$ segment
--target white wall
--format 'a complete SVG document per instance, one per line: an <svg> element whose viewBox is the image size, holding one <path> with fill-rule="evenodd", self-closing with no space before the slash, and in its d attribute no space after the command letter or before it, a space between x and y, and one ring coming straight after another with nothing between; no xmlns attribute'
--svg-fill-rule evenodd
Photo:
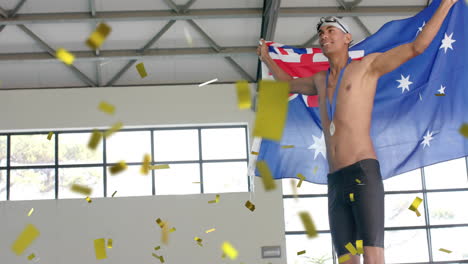
<svg viewBox="0 0 468 264"><path fill-rule="evenodd" d="M39 263L50 264L117 263L160 263L151 254L155 246L160 245L160 229L154 221L158 218L169 221L178 231L171 233L169 246L163 246L159 253L164 256L167 264L204 263L264 263L281 264L286 263L282 193L280 183L275 191L264 193L260 179L255 178L255 193L236 193L222 194L219 204L208 204L207 201L215 199L213 194L170 196L106 198L94 199L90 205L84 199L74 200L17 201L0 202L0 263L26 263L29 252L35 252L40 258ZM213 124L232 124L247 123L251 131L255 114L248 110L242 111L237 109L234 85L210 85L205 87L188 86L100 88L78 89L50 89L0 92L0 131L71 129L106 127L119 120L129 127ZM33 223L41 232L40 236L23 256L17 258L9 248L27 223ZM96 260L94 256L93 240L99 238L113 238L115 248L107 250L108 260ZM221 259L220 245L225 240L230 241L239 251L239 258L234 261ZM280 244L283 258L273 259L261 259L260 247ZM117 105L116 117L110 117L97 111L97 105L102 99ZM248 199L257 206L254 213L243 206ZM196 235L203 239L203 247L199 247L193 239ZM36 209L31 217L26 216L31 208ZM215 232L204 234L209 228L216 228Z"/></svg>

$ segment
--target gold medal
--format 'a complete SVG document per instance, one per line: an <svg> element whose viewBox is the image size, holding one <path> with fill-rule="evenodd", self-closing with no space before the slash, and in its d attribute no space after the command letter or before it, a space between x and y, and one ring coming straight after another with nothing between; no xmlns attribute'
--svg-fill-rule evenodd
<svg viewBox="0 0 468 264"><path fill-rule="evenodd" d="M330 124L330 135L333 136L335 132L335 126L333 122L333 120Z"/></svg>

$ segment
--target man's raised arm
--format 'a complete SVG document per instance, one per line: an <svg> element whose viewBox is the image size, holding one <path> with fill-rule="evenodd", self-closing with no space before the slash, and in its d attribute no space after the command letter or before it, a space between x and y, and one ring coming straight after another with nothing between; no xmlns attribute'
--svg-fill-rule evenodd
<svg viewBox="0 0 468 264"><path fill-rule="evenodd" d="M438 32L451 7L459 0L442 0L440 5L437 10L418 36L413 42L401 45L383 53L376 53L371 66L372 71L380 76L385 74L394 70L407 61L424 52L431 43Z"/></svg>
<svg viewBox="0 0 468 264"><path fill-rule="evenodd" d="M275 79L279 81L289 82L290 86L290 93L297 93L307 95L318 95L313 75L309 77L303 78L299 78L295 79L278 66L271 57L268 52L268 47L263 39L261 39L262 44L258 46L257 51L258 57L259 55L260 60L264 62L272 73Z"/></svg>

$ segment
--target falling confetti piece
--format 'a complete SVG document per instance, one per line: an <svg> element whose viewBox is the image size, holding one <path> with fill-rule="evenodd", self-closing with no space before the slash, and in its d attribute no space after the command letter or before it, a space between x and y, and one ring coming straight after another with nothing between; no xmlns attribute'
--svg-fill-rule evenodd
<svg viewBox="0 0 468 264"><path fill-rule="evenodd" d="M281 148L285 149L294 148L294 145L285 145L281 146Z"/></svg>
<svg viewBox="0 0 468 264"><path fill-rule="evenodd" d="M255 209L255 205L249 201L248 200L245 204L245 208L246 207L251 211L253 212Z"/></svg>
<svg viewBox="0 0 468 264"><path fill-rule="evenodd" d="M251 99L250 88L248 82L244 80L242 80L236 82L236 88L238 101L238 105L239 109L250 109L252 104Z"/></svg>
<svg viewBox="0 0 468 264"><path fill-rule="evenodd" d="M357 253L360 254L364 254L363 244L363 240L357 240L356 243Z"/></svg>
<svg viewBox="0 0 468 264"><path fill-rule="evenodd" d="M92 203L92 201L90 197L87 197L85 198L88 203Z"/></svg>
<svg viewBox="0 0 468 264"><path fill-rule="evenodd" d="M355 179L355 181L359 184L361 184L361 181L359 179Z"/></svg>
<svg viewBox="0 0 468 264"><path fill-rule="evenodd" d="M351 193L349 194L351 202L354 202L355 201L354 197L354 193Z"/></svg>
<svg viewBox="0 0 468 264"><path fill-rule="evenodd" d="M460 134L467 138L468 138L468 123L464 123L464 125L463 123L459 130Z"/></svg>
<svg viewBox="0 0 468 264"><path fill-rule="evenodd" d="M127 165L126 165L125 161L119 161L118 163L109 168L109 170L112 175L117 174L127 169Z"/></svg>
<svg viewBox="0 0 468 264"><path fill-rule="evenodd" d="M442 248L441 248L438 250L446 253L450 253L448 254L452 253L452 251Z"/></svg>
<svg viewBox="0 0 468 264"><path fill-rule="evenodd" d="M297 186L295 183L295 180L293 179L290 180L291 187L293 191L293 195L296 201L297 201L298 197L298 193Z"/></svg>
<svg viewBox="0 0 468 264"><path fill-rule="evenodd" d="M276 188L276 184L274 180L270 170L267 163L265 161L261 160L262 161L257 161L256 165L259 172L261 176L264 187L265 190L268 191L274 190Z"/></svg>
<svg viewBox="0 0 468 264"><path fill-rule="evenodd" d="M357 251L353 244L350 241L346 246L345 244L345 248L353 255L356 255L357 253Z"/></svg>
<svg viewBox="0 0 468 264"><path fill-rule="evenodd" d="M168 169L171 167L167 164L163 164L159 165L156 165L150 166L150 170L163 169Z"/></svg>
<svg viewBox="0 0 468 264"><path fill-rule="evenodd" d="M153 249L156 251L160 249L160 246L158 246Z"/></svg>
<svg viewBox="0 0 468 264"><path fill-rule="evenodd" d="M254 155L259 155L259 152L252 151L251 154Z"/></svg>
<svg viewBox="0 0 468 264"><path fill-rule="evenodd" d="M87 40L86 43L91 49L95 50L99 48L105 40L111 31L110 27L104 23L100 23L95 30L90 36Z"/></svg>
<svg viewBox="0 0 468 264"><path fill-rule="evenodd" d="M414 211L417 215L418 217L421 216L420 212L418 210L419 205L420 205L423 200L424 199L422 199L418 197L415 198L415 199L408 209Z"/></svg>
<svg viewBox="0 0 468 264"><path fill-rule="evenodd" d="M206 231L205 232L205 233L209 233L214 231L217 229L213 228L211 229L210 229Z"/></svg>
<svg viewBox="0 0 468 264"><path fill-rule="evenodd" d="M300 212L299 215L305 228L308 238L318 237L316 236L318 235L317 233L316 228L313 221L308 212Z"/></svg>
<svg viewBox="0 0 468 264"><path fill-rule="evenodd" d="M28 214L28 217L31 216L34 211L34 208L31 208Z"/></svg>
<svg viewBox="0 0 468 264"><path fill-rule="evenodd" d="M107 248L112 249L113 247L113 240L112 239L108 239L107 244Z"/></svg>
<svg viewBox="0 0 468 264"><path fill-rule="evenodd" d="M184 31L185 39L186 39L188 44L191 46L193 46L193 41L189 31L186 27L184 27Z"/></svg>
<svg viewBox="0 0 468 264"><path fill-rule="evenodd" d="M143 163L140 170L141 174L146 175L148 175L150 169L151 157L149 154L145 154L143 158Z"/></svg>
<svg viewBox="0 0 468 264"><path fill-rule="evenodd" d="M161 239L162 243L167 245L169 242L169 234L168 223L164 223L162 228Z"/></svg>
<svg viewBox="0 0 468 264"><path fill-rule="evenodd" d="M306 250L302 250L302 251L297 252L297 255L302 255L306 253Z"/></svg>
<svg viewBox="0 0 468 264"><path fill-rule="evenodd" d="M115 106L104 101L101 101L98 107L100 111L105 112L103 113L111 114L111 115L115 113Z"/></svg>
<svg viewBox="0 0 468 264"><path fill-rule="evenodd" d="M231 259L233 260L237 258L238 254L237 250L228 242L227 241L222 244L222 249L225 254Z"/></svg>
<svg viewBox="0 0 468 264"><path fill-rule="evenodd" d="M58 49L57 49L56 53L56 57L64 63L68 65L72 65L75 59L75 57L73 54L62 48Z"/></svg>
<svg viewBox="0 0 468 264"><path fill-rule="evenodd" d="M260 137L276 141L280 141L282 137L287 115L289 92L289 84L286 82L279 82L262 80L260 81L258 99L258 109L254 126L253 137Z"/></svg>
<svg viewBox="0 0 468 264"><path fill-rule="evenodd" d="M345 254L347 255L344 255L340 257L339 258L339 263L342 263L347 261L351 259L350 255L349 254Z"/></svg>
<svg viewBox="0 0 468 264"><path fill-rule="evenodd" d="M109 138L112 135L118 131L123 127L123 123L122 122L118 122L116 123L110 128L106 131L104 132L104 136L105 138Z"/></svg>
<svg viewBox="0 0 468 264"><path fill-rule="evenodd" d="M161 263L164 263L165 261L163 256L160 256L159 258Z"/></svg>
<svg viewBox="0 0 468 264"><path fill-rule="evenodd" d="M216 195L216 196L215 200L211 200L207 202L209 203L219 203L220 197L220 195Z"/></svg>
<svg viewBox="0 0 468 264"><path fill-rule="evenodd" d="M159 256L157 254L153 253L152 252L152 256L159 259Z"/></svg>
<svg viewBox="0 0 468 264"><path fill-rule="evenodd" d="M137 63L136 68L141 78L145 78L147 75L147 73L143 62L142 62L138 64Z"/></svg>
<svg viewBox="0 0 468 264"><path fill-rule="evenodd" d="M118 191L114 191L114 194L113 192L112 197L114 197L117 192Z"/></svg>
<svg viewBox="0 0 468 264"><path fill-rule="evenodd" d="M24 229L21 234L17 237L16 241L12 244L12 251L18 256L20 256L34 241L40 234L39 230L33 225L32 224L28 224Z"/></svg>
<svg viewBox="0 0 468 264"><path fill-rule="evenodd" d="M102 138L102 132L101 132L97 130L93 130L92 134L91 135L90 139L88 143L88 148L95 150L100 142Z"/></svg>
<svg viewBox="0 0 468 264"><path fill-rule="evenodd" d="M217 82L218 80L216 77L215 79L208 81L199 85L199 87L200 87L210 84L214 82Z"/></svg>
<svg viewBox="0 0 468 264"><path fill-rule="evenodd" d="M200 184L202 182L191 182L194 184Z"/></svg>
<svg viewBox="0 0 468 264"><path fill-rule="evenodd" d="M103 238L99 238L101 239L95 239L94 242L94 246L96 259L106 259L107 257L105 246L105 239Z"/></svg>
<svg viewBox="0 0 468 264"><path fill-rule="evenodd" d="M34 253L32 253L28 256L28 260L30 260L30 261L34 259L36 256Z"/></svg>
<svg viewBox="0 0 468 264"><path fill-rule="evenodd" d="M318 166L315 166L314 169L313 173L316 174L317 170L318 170Z"/></svg>
<svg viewBox="0 0 468 264"><path fill-rule="evenodd" d="M93 189L86 186L77 184L73 184L71 187L71 191L79 193L87 196L91 195Z"/></svg>
<svg viewBox="0 0 468 264"><path fill-rule="evenodd" d="M156 223L161 227L159 228L163 228L165 223L166 222L162 221L159 217L157 220L156 218Z"/></svg>
<svg viewBox="0 0 468 264"><path fill-rule="evenodd" d="M174 227L170 229L169 232L171 233L176 231L176 227L175 229Z"/></svg>
<svg viewBox="0 0 468 264"><path fill-rule="evenodd" d="M301 173L298 173L297 176L300 180L297 185L297 188L300 188L302 184L305 179L305 175L304 177Z"/></svg>
<svg viewBox="0 0 468 264"><path fill-rule="evenodd" d="M435 96L445 96L445 94L435 94Z"/></svg>
<svg viewBox="0 0 468 264"><path fill-rule="evenodd" d="M52 139L53 133L52 131L48 133L47 139L50 140Z"/></svg>

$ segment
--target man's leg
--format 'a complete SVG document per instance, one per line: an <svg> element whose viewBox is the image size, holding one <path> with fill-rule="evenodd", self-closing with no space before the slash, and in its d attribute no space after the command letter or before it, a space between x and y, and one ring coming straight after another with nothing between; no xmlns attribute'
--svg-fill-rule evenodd
<svg viewBox="0 0 468 264"><path fill-rule="evenodd" d="M384 256L384 249L379 247L375 247L365 246L364 249L364 264L381 264L385 263Z"/></svg>
<svg viewBox="0 0 468 264"><path fill-rule="evenodd" d="M349 254L345 254L345 255L349 255L350 259L346 261L342 262L339 263L342 264L360 264L360 256L358 255L352 255L348 253ZM340 257L340 258L344 256L344 255L338 257Z"/></svg>

